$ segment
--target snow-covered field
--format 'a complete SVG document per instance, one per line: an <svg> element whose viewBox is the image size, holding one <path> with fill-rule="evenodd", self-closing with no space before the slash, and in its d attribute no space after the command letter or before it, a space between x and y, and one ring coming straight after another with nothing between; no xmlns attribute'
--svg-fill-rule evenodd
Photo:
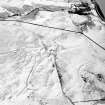
<svg viewBox="0 0 105 105"><path fill-rule="evenodd" d="M0 3L0 105L105 105L105 35L105 24L98 16L94 8L94 6L89 0L27 0L1 0ZM76 11L74 6L78 6ZM81 4L81 2L82 1L85 3Z"/></svg>

